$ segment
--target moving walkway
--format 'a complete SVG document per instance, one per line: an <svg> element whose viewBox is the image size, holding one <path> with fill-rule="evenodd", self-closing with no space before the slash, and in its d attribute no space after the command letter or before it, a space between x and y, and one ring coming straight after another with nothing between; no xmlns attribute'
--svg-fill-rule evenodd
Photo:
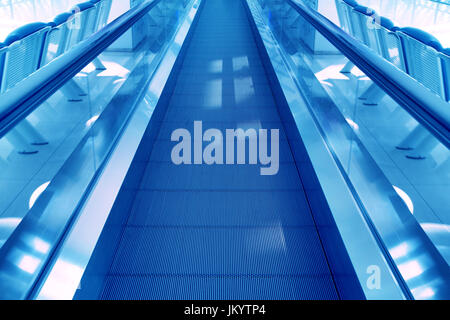
<svg viewBox="0 0 450 320"><path fill-rule="evenodd" d="M366 148L365 137L356 135L355 122L338 109L334 91L325 91L314 60L314 51L300 26L307 25L315 36L323 38L362 71L402 112L435 139L440 148L448 148L448 103L428 90L379 54L364 46L306 5L292 1L155 0L143 1L51 61L6 92L1 105L1 134L7 139L18 125L28 121L48 142L38 154L20 155L16 169L28 175L32 197L24 209L21 200L4 216L9 226L0 254L0 298L11 299L353 299L441 299L449 297L449 269L443 252L423 229L399 190L395 189ZM179 128L195 134L196 121L202 121L203 131L210 129L225 133L227 129L279 130L279 169L275 175L260 175L260 167L250 163L250 148L245 151L244 163L233 165L222 164L174 163L171 151L176 142L171 136ZM62 86L75 82L83 91L83 101L69 101ZM251 145L252 137L243 137L245 144Z"/></svg>

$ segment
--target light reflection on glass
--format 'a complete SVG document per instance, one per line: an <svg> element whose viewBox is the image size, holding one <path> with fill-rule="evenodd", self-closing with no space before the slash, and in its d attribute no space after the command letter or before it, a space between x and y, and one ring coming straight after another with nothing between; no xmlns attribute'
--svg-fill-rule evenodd
<svg viewBox="0 0 450 320"><path fill-rule="evenodd" d="M32 274L35 272L41 261L39 258L34 257L30 255L24 255L20 261L19 260L18 266L19 268L28 273Z"/></svg>
<svg viewBox="0 0 450 320"><path fill-rule="evenodd" d="M35 190L32 194L29 200L29 209L31 209L34 205L36 201L42 193L43 193L50 183L50 181L48 181L44 183L37 188Z"/></svg>
<svg viewBox="0 0 450 320"><path fill-rule="evenodd" d="M406 243L401 243L401 244L395 247L390 250L389 251L392 257L392 258L396 259L406 256L408 251L408 244Z"/></svg>
<svg viewBox="0 0 450 320"><path fill-rule="evenodd" d="M345 74L341 73L342 68L343 70L344 64L338 64L336 65L332 65L325 68L320 71L315 73L316 78L321 82L325 80L331 79L335 79L348 80L348 78Z"/></svg>
<svg viewBox="0 0 450 320"><path fill-rule="evenodd" d="M407 206L412 215L414 211L414 206L412 201L408 194L403 190L400 188L396 186L393 186L397 194L400 196Z"/></svg>
<svg viewBox="0 0 450 320"><path fill-rule="evenodd" d="M45 254L49 251L50 247L50 244L47 242L37 237L33 239L33 248L37 251L41 253Z"/></svg>
<svg viewBox="0 0 450 320"><path fill-rule="evenodd" d="M89 127L96 122L99 117L99 115L96 115L94 116L87 121L86 122L86 127Z"/></svg>
<svg viewBox="0 0 450 320"><path fill-rule="evenodd" d="M346 119L347 123L352 127L352 129L356 131L359 130L359 125L352 120L353 119L347 118Z"/></svg>
<svg viewBox="0 0 450 320"><path fill-rule="evenodd" d="M83 273L83 269L77 265L73 263L66 261L62 260L58 260L52 270L52 275L49 279L45 284L41 291L40 296L44 299L72 299L74 293L73 288L77 287Z"/></svg>
<svg viewBox="0 0 450 320"><path fill-rule="evenodd" d="M430 287L420 287L412 290L415 297L417 297L417 299L429 299L433 297L435 293Z"/></svg>
<svg viewBox="0 0 450 320"><path fill-rule="evenodd" d="M103 71L98 74L97 77L110 77L115 76L123 78L125 78L130 72L131 71L117 63L108 61L103 61L105 62L102 62L106 68L107 69Z"/></svg>
<svg viewBox="0 0 450 320"><path fill-rule="evenodd" d="M424 270L423 269L419 262L415 260L413 260L399 265L398 267L404 279L407 281L422 274Z"/></svg>

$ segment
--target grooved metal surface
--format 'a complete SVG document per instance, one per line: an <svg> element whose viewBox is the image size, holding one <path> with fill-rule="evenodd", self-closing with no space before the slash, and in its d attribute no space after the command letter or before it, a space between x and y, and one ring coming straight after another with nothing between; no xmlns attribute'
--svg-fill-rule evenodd
<svg viewBox="0 0 450 320"><path fill-rule="evenodd" d="M252 34L241 0L207 0L182 65L173 95L149 160L138 164L144 168L141 184L134 200L121 240L107 276L101 299L334 299L338 297L301 183ZM204 128L233 129L238 128L280 128L280 168L277 175L263 177L259 173L260 165L175 165L170 162L171 141L169 136L176 127L192 130L193 120L202 120Z"/></svg>

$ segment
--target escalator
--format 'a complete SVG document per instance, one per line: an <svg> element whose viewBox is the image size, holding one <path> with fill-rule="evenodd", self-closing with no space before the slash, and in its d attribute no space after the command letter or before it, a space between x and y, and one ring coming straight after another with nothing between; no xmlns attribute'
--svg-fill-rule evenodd
<svg viewBox="0 0 450 320"><path fill-rule="evenodd" d="M205 2L177 78L175 86L148 161L145 161L142 175L129 211L123 207L123 213L129 215L108 271L100 299L338 299L339 295L304 192L302 183L289 146L265 70L262 64L242 2L238 1L215 0ZM201 119L203 129L220 128L224 133L227 128L279 129L280 164L277 175L260 175L258 166L249 164L227 165L177 165L171 162L171 149L175 143L170 141L171 133L179 127L193 131L193 123Z"/></svg>
<svg viewBox="0 0 450 320"><path fill-rule="evenodd" d="M0 99L0 167L5 168L0 175L0 299L274 299L444 299L449 295L447 248L433 232L441 232L440 218L427 221L425 205L413 197L408 179L399 179L400 173L410 178L427 176L427 183L441 182L448 160L447 105L403 72L353 38L305 3L287 0L141 0L128 3L118 0L112 2L116 18L62 55L54 59L9 90ZM392 144L419 129L433 148L439 146L433 169L419 170L406 160ZM369 87L379 90L379 106L362 109L361 94ZM419 195L427 200L442 197L443 186L435 186L436 195ZM46 144L32 144L34 153L19 153L40 137ZM348 64L358 70L345 71Z"/></svg>

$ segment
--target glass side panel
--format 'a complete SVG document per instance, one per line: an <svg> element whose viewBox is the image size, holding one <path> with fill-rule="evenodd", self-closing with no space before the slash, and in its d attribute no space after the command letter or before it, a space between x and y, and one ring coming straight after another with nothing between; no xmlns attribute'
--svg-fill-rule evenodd
<svg viewBox="0 0 450 320"><path fill-rule="evenodd" d="M380 234L405 281L410 283L421 277L426 278L432 273L426 260L409 259L412 252L420 252L416 240L411 240L410 235L397 230L395 226L409 227L416 220L421 228L417 235L424 231L433 245L433 256L440 255L437 259L450 263L450 178L450 151L366 75L347 59L344 55L309 24L285 1L259 0L270 28L280 45L304 95L342 171ZM409 56L407 62L399 53L402 43L396 34L382 31L380 26L366 24L368 20L358 20L360 31L352 33L354 37L380 55L387 52L386 59L405 72L405 65L426 63L427 73L410 75L446 102L445 90L437 90L432 85L445 83L440 54L433 50L427 51L427 60L410 62L415 56ZM431 298L435 293L431 288L412 287L415 298ZM309 1L310 5L317 11L317 2ZM387 35L391 41L379 43ZM355 19L364 18L355 15Z"/></svg>
<svg viewBox="0 0 450 320"><path fill-rule="evenodd" d="M20 279L25 283L28 278L34 276L57 240L60 232L70 220L71 216L111 149L137 102L144 97L139 95L139 89L144 87L157 67L175 32L183 20L186 9L184 0L175 0L160 2L92 62L24 119L16 125L0 139L0 252L1 270L12 262L16 273L22 273ZM31 232L31 228L39 228L30 239L24 240L24 233ZM17 241L26 241L26 248L13 249ZM7 256L14 255L13 263ZM45 228L41 225L44 221L48 223ZM24 289L17 285L18 292ZM6 274L2 273L0 277L0 281Z"/></svg>

